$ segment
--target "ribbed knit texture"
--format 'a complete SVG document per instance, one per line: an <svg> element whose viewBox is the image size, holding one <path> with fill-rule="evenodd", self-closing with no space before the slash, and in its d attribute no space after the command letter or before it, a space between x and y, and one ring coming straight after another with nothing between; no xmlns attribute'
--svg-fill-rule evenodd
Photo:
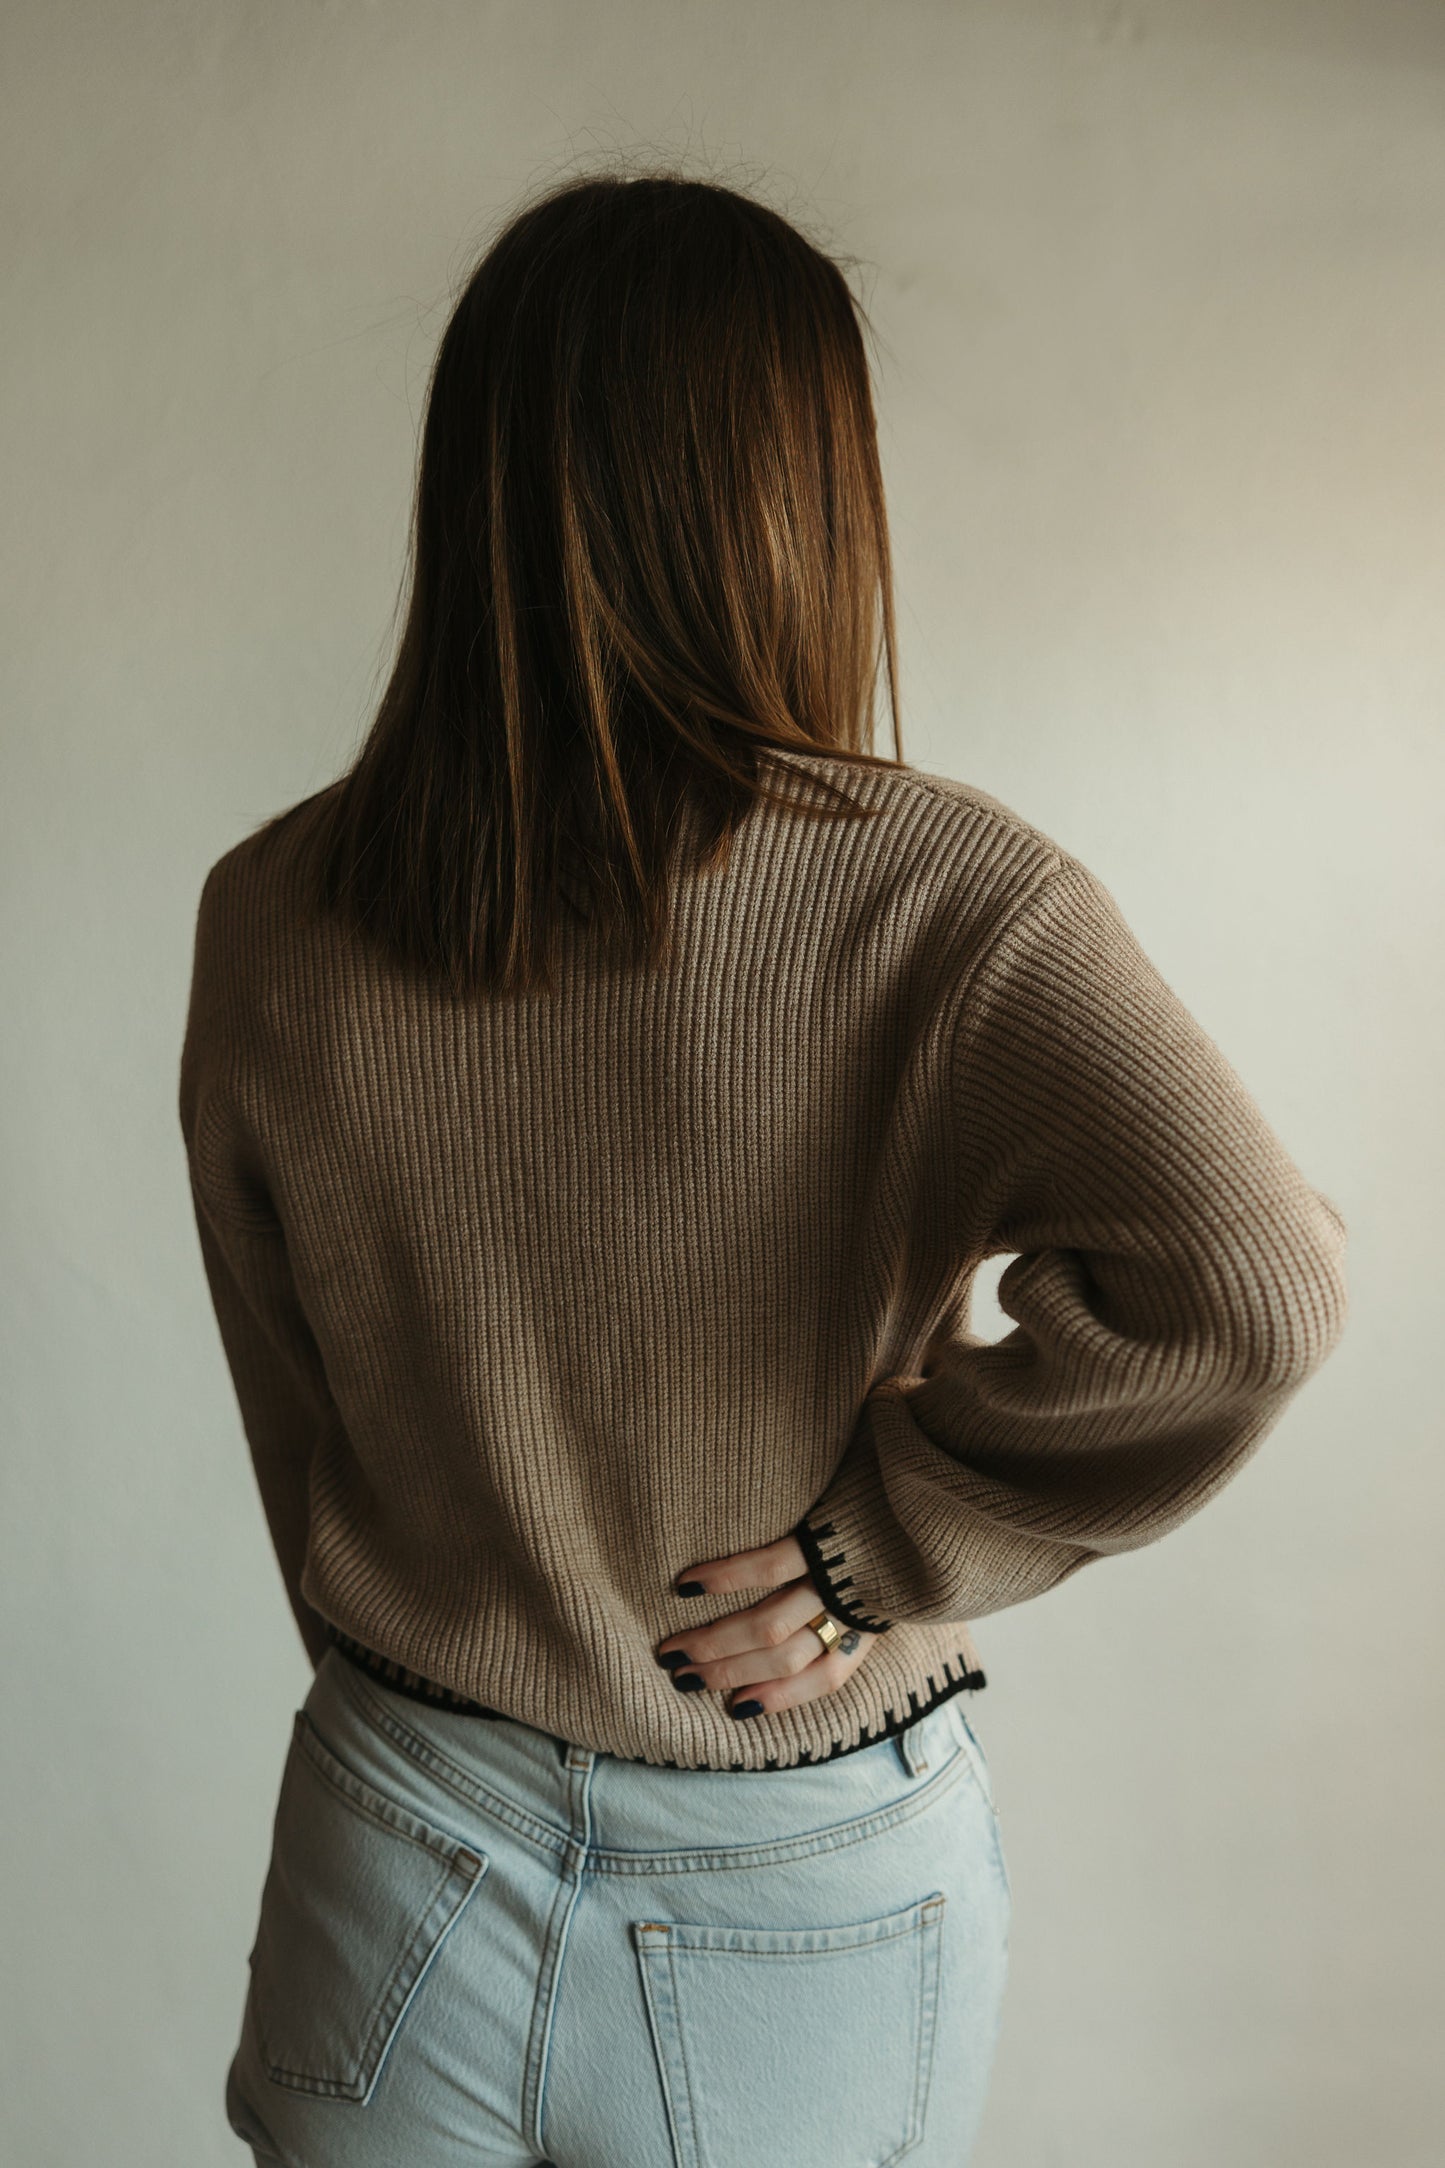
<svg viewBox="0 0 1445 2168"><path fill-rule="evenodd" d="M308 1652L319 1661L330 1625L419 1679L583 1745L656 1764L748 1771L827 1759L888 1735L984 1676L968 1622L1052 1588L1092 1561L1163 1537L1228 1482L1340 1336L1346 1311L1343 1219L1300 1172L1229 1064L1142 952L1108 891L1079 861L988 793L910 768L859 772L822 756L783 756L833 774L881 817L833 826L763 805L750 814L725 867L679 875L672 964L653 972L602 963L587 928L569 925L554 992L455 999L385 961L311 902L318 793L218 859L200 896L179 1102L204 1265L278 1562ZM675 1596L679 1571L794 1531L834 1614L879 1636L840 1692L743 1722L713 1693L679 1695L651 1653L658 1639L755 1598ZM981 1260L1014 1251L998 1295L1016 1329L992 1345L965 1330L970 1280Z"/></svg>

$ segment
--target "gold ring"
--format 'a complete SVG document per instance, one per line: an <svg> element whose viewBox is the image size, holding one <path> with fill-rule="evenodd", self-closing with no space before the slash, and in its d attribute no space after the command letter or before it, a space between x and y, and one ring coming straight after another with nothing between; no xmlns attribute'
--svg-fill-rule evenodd
<svg viewBox="0 0 1445 2168"><path fill-rule="evenodd" d="M839 1626L825 1610L807 1623L810 1629L817 1633L825 1650L832 1650L842 1638Z"/></svg>

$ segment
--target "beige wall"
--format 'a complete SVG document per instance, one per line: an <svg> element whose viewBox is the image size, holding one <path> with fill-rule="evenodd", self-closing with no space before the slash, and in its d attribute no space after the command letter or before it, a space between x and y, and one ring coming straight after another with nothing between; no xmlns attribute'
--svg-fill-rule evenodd
<svg viewBox="0 0 1445 2168"><path fill-rule="evenodd" d="M1011 1995L978 2168L1423 2168L1438 2141L1441 1699L1441 1209L1440 834L1445 552L1445 7L1362 0L1170 0L1170 4L446 4L10 4L4 22L4 890L4 1783L0 2155L20 2168L220 2168L238 2153L219 2110L288 1718L307 1674L270 1558L190 1223L173 1097L195 902L204 868L254 823L332 775L365 718L386 653L423 379L455 276L519 189L614 150L670 153L762 189L868 263L901 598L907 755L992 790L1086 858L1352 1229L1353 1324L1341 1349L1226 1495L1171 1539L977 1629L992 1683L975 1707L996 1774L1016 1898Z"/></svg>

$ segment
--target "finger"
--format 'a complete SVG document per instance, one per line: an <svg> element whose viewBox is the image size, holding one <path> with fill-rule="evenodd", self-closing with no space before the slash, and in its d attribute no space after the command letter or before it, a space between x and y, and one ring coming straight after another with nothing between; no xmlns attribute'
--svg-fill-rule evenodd
<svg viewBox="0 0 1445 2168"><path fill-rule="evenodd" d="M655 1646L658 1659L673 1653L684 1653L692 1664L700 1665L745 1652L775 1649L820 1612L823 1605L812 1582L805 1577L757 1603L713 1622L671 1634Z"/></svg>
<svg viewBox="0 0 1445 2168"><path fill-rule="evenodd" d="M751 1716L761 1717L836 1693L865 1659L875 1637L848 1628L838 1646L789 1676L742 1686L733 1693L727 1709L748 1708ZM754 1702L763 1704L760 1710L751 1709Z"/></svg>
<svg viewBox="0 0 1445 2168"><path fill-rule="evenodd" d="M805 1557L795 1536L788 1535L770 1544L686 1568L675 1577L678 1589L686 1587L695 1593L717 1594L745 1590L775 1588L795 1579L807 1570Z"/></svg>
<svg viewBox="0 0 1445 2168"><path fill-rule="evenodd" d="M690 1676L699 1677L707 1691L725 1692L769 1681L781 1682L791 1679L818 1662L825 1652L816 1632L806 1626L775 1646L749 1649L711 1661L691 1662L672 1671L673 1681L684 1691L699 1691L684 1684Z"/></svg>

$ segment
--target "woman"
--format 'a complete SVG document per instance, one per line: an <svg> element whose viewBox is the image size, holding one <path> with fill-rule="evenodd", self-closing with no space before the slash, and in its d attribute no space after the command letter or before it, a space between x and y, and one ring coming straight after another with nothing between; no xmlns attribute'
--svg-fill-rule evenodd
<svg viewBox="0 0 1445 2168"><path fill-rule="evenodd" d="M409 616L376 722L349 773L256 830L212 866L201 896L179 1099L203 1258L282 1576L316 1675L290 1734L226 2109L258 2160L298 2168L524 2168L859 2168L911 2155L918 2168L962 2168L978 2129L1003 1996L1011 1901L985 1757L965 1703L985 1682L970 1623L1174 1529L1231 1478L1342 1330L1344 1230L1078 858L987 793L905 765L899 743L888 544L861 314L837 265L770 210L722 186L663 176L572 182L520 213L470 278L437 354L420 456ZM978 1262L1003 1252L1008 1337L985 1345L963 1323ZM874 693L886 660L896 758L872 753Z"/></svg>

